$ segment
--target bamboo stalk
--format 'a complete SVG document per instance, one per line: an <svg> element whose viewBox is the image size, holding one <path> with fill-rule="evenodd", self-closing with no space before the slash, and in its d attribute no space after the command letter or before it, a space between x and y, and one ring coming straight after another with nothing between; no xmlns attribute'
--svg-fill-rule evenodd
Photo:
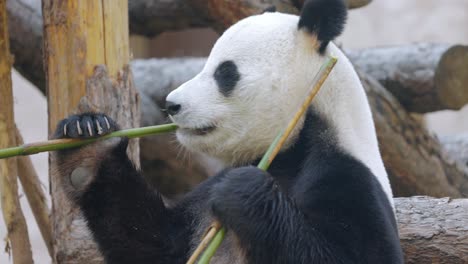
<svg viewBox="0 0 468 264"><path fill-rule="evenodd" d="M220 223L218 222L214 222L213 224L205 235L203 239L188 261L187 260L187 264L194 264L198 257L202 252L209 244L217 234L221 227Z"/></svg>
<svg viewBox="0 0 468 264"><path fill-rule="evenodd" d="M0 159L17 156L21 156L35 154L42 152L53 151L73 148L89 144L99 140L102 140L115 137L124 137L133 138L146 136L175 131L177 129L177 125L173 124L166 124L162 125L152 126L115 131L105 136L85 139L56 139L47 141L32 143L10 148L0 149Z"/></svg>
<svg viewBox="0 0 468 264"><path fill-rule="evenodd" d="M221 244L225 236L226 231L224 227L217 232L216 233L211 243L209 244L204 253L201 257L199 263L209 263L213 255L214 255Z"/></svg>
<svg viewBox="0 0 468 264"><path fill-rule="evenodd" d="M326 80L334 66L337 64L337 58L333 57L329 57L320 68L313 80L311 89L298 110L292 119L284 130L282 130L274 140L262 158L257 167L262 170L266 171L271 163L278 153L298 122L304 114ZM218 227L220 227L216 234L199 260L198 264L208 264L223 240L226 231L219 222L215 221L212 226L210 233ZM202 239L202 243L199 245L188 261L196 259L206 245L204 241L208 239L206 236ZM187 262L187 264L194 263L192 262Z"/></svg>
<svg viewBox="0 0 468 264"><path fill-rule="evenodd" d="M279 133L279 134L272 143L260 162L259 161L258 168L266 171L270 165L273 160L279 152L292 131L295 127L298 122L305 113L313 100L317 94L333 68L337 62L337 58L333 57L329 57L327 61L323 64L314 78L313 83L312 89L309 91L307 96L304 100L298 111L295 114L293 118L285 129Z"/></svg>
<svg viewBox="0 0 468 264"><path fill-rule="evenodd" d="M18 168L18 176L31 208L44 241L47 247L50 256L54 260L53 240L52 229L50 221L50 212L46 200L46 196L41 185L38 175L31 161L30 157L25 156L17 158ZM17 127L16 129L16 143L22 145L23 144L23 139Z"/></svg>

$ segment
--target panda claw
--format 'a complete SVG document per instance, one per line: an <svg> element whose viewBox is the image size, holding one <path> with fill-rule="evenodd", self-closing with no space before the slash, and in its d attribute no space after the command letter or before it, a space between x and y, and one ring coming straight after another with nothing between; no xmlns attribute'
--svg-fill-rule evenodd
<svg viewBox="0 0 468 264"><path fill-rule="evenodd" d="M78 135L81 135L79 136L83 135L83 132L81 128L79 120L77 120L76 123L77 125Z"/></svg>
<svg viewBox="0 0 468 264"><path fill-rule="evenodd" d="M84 138L100 136L113 132L119 129L118 125L111 119L104 114L98 113L84 113L86 114L73 115L61 121L58 125L55 133L53 138Z"/></svg>
<svg viewBox="0 0 468 264"><path fill-rule="evenodd" d="M104 116L104 117L107 127L108 131L110 128L110 124L106 116Z"/></svg>
<svg viewBox="0 0 468 264"><path fill-rule="evenodd" d="M99 122L96 118L95 122L96 121L97 130L97 134L99 135L103 134L103 130L100 124L99 123Z"/></svg>
<svg viewBox="0 0 468 264"><path fill-rule="evenodd" d="M93 136L93 134L90 122L88 120L87 122L87 126L88 132L90 136Z"/></svg>

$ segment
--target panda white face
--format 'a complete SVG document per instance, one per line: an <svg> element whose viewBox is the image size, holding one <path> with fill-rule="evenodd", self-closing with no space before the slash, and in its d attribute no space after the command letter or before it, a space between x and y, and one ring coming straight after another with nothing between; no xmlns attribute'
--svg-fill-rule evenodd
<svg viewBox="0 0 468 264"><path fill-rule="evenodd" d="M337 23L346 16L345 5L333 5L325 10L318 7L324 1L305 1L310 5L300 17L278 13L270 13L249 17L235 24L222 35L215 45L201 73L168 95L166 108L179 127L177 134L178 141L190 150L204 153L222 160L228 165L236 165L249 164L263 155L280 130L285 127L303 101L312 84L314 78L327 56L336 56L338 61L331 74L312 103L315 112L327 120L328 125L336 134L337 142L330 142L360 160L370 168L378 178L387 194L391 197L391 190L379 151L377 139L368 102L362 85L352 65L343 53L330 41L341 33L343 23ZM284 150L293 144L303 126L302 119L283 147Z"/></svg>
<svg viewBox="0 0 468 264"><path fill-rule="evenodd" d="M266 150L280 130L285 127L304 98L314 76L321 64L322 58L317 51L317 43L313 36L298 29L298 17L279 13L267 13L244 19L227 30L216 43L201 73L169 94L167 98L167 110L179 127L177 134L178 140L190 150L200 151L223 160L230 165L251 161L260 157Z"/></svg>

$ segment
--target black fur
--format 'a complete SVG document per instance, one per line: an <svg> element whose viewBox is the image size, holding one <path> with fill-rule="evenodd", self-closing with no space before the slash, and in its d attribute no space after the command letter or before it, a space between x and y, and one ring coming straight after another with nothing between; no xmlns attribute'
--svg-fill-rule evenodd
<svg viewBox="0 0 468 264"><path fill-rule="evenodd" d="M184 263L188 250L188 244L185 240L190 235L183 215L177 215L181 212L171 211L165 207L159 194L151 190L142 177L136 170L125 154L125 140L109 156L102 164L97 177L80 200L79 204L84 214L90 229L108 263Z"/></svg>
<svg viewBox="0 0 468 264"><path fill-rule="evenodd" d="M219 91L226 97L230 95L235 87L237 83L240 79L240 74L238 71L237 65L232 61L225 61L220 63L216 69L214 75L214 77L218 85Z"/></svg>
<svg viewBox="0 0 468 264"><path fill-rule="evenodd" d="M166 106L166 111L169 115L173 116L179 113L181 109L181 105L179 104L174 103L169 101L166 101L165 108Z"/></svg>
<svg viewBox="0 0 468 264"><path fill-rule="evenodd" d="M324 53L329 42L342 33L347 17L347 8L345 2L342 0L306 0L303 6L298 26L299 29L305 28L309 32L317 35L318 40L321 42L319 49L319 53Z"/></svg>
<svg viewBox="0 0 468 264"><path fill-rule="evenodd" d="M157 192L151 190L126 156L126 140L113 149L100 164L97 175L78 201L96 240L108 263L185 263L190 253L189 244L200 225L202 215L211 213L236 235L249 263L263 264L341 263L384 263L394 264L403 263L394 214L387 197L372 172L363 164L337 147L333 130L322 117L310 110L296 145L277 157L267 173L251 166L227 169L201 184L174 207L166 208ZM80 116L72 116L68 120L84 119ZM66 166L67 160L62 160L59 166Z"/></svg>

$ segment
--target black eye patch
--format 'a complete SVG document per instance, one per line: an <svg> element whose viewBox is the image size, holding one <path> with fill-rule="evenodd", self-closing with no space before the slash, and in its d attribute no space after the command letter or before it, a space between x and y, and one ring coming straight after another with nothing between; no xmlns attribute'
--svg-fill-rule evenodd
<svg viewBox="0 0 468 264"><path fill-rule="evenodd" d="M229 96L239 80L240 80L240 75L237 68L236 64L232 61L224 61L219 65L215 71L214 76L215 79L218 85L218 87L221 93L225 96Z"/></svg>

